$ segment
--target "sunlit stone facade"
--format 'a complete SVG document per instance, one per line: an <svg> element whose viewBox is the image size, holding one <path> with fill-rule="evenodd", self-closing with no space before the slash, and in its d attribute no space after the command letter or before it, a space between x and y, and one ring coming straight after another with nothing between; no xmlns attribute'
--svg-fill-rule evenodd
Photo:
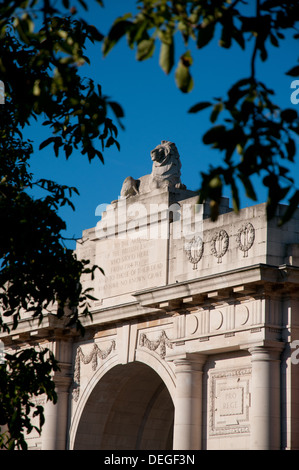
<svg viewBox="0 0 299 470"><path fill-rule="evenodd" d="M277 224L279 213L271 222L266 219L265 204L244 208L237 214L231 210L226 199L222 200L221 213L216 222L211 222L208 204L199 206L194 193L183 188L165 186L111 202L96 228L85 230L77 246L77 255L102 267L105 274L98 271L94 280L83 278L84 287L92 286L95 299L91 301L92 320L85 321L86 333L83 338L49 316L41 326L24 319L17 334L2 339L7 348L39 343L51 347L60 361L62 370L56 375L58 405L45 403L46 421L42 436L28 435L29 447L35 449L177 450L218 449L299 449L299 366L296 351L299 334L299 212L280 229Z"/></svg>

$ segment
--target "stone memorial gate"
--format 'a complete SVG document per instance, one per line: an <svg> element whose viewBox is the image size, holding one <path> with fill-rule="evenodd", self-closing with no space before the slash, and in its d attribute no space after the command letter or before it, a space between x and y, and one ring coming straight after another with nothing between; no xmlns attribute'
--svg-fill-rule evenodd
<svg viewBox="0 0 299 470"><path fill-rule="evenodd" d="M30 449L108 450L299 449L299 348L299 268L299 212L280 229L277 224L279 214L267 222L265 204L244 208L238 213L233 212L226 199L222 200L219 219L215 222L211 221L208 204L199 205L196 193L187 189L181 182L179 153L173 143L163 141L151 153L153 164L152 173L137 179L126 177L118 199L108 204L97 226L84 231L76 249L77 256L100 266L105 273L98 271L93 282L87 275L82 281L84 286L93 288L95 300L91 301L92 320L84 320L86 331L84 338L66 328L52 316L45 317L42 326L25 317L16 333L1 338L8 350L33 344L51 347L60 363L60 372L55 375L58 397L57 405L40 400L44 407L46 419L42 435L29 435L27 441Z"/></svg>

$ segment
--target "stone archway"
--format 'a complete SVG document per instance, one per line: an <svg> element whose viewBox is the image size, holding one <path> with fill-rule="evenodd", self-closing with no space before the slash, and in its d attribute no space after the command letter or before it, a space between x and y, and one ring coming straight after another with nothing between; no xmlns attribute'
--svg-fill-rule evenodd
<svg viewBox="0 0 299 470"><path fill-rule="evenodd" d="M166 386L160 377L150 366L137 362L124 365L117 365L107 372L96 385L86 403L80 419L74 444L74 450L172 450L173 434L174 408L172 400Z"/></svg>

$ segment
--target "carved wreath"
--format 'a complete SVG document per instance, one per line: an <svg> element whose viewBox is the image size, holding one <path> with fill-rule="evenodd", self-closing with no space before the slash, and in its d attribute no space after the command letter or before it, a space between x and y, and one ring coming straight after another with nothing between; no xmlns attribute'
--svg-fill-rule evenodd
<svg viewBox="0 0 299 470"><path fill-rule="evenodd" d="M197 269L197 264L201 259L203 254L204 246L203 240L202 240L200 236L196 236L198 237L193 237L193 239L189 242L185 243L185 251L187 256L189 260L193 265L193 270Z"/></svg>
<svg viewBox="0 0 299 470"><path fill-rule="evenodd" d="M80 347L78 348L75 362L74 381L77 385L73 392L73 397L76 402L79 398L80 388L80 363L87 364L92 363L92 370L95 371L97 367L98 363L98 357L102 360L106 359L111 352L115 349L115 342L116 341L112 340L111 345L107 349L103 351L99 348L97 344L94 344L93 348L89 354L85 355Z"/></svg>
<svg viewBox="0 0 299 470"><path fill-rule="evenodd" d="M139 345L141 346L145 346L146 347L152 351L156 351L159 347L160 345L160 356L163 360L164 359L166 355L166 346L170 348L172 350L173 346L166 334L164 330L163 330L157 340L152 341L147 338L146 334L142 333L141 333L139 341Z"/></svg>
<svg viewBox="0 0 299 470"><path fill-rule="evenodd" d="M248 251L252 246L254 242L255 236L255 230L253 226L249 221L248 223L244 224L238 231L236 237L236 241L238 246L240 250L244 252L244 257L248 257Z"/></svg>
<svg viewBox="0 0 299 470"><path fill-rule="evenodd" d="M216 232L213 237L211 241L211 252L214 256L218 258L218 263L222 263L222 258L227 251L228 249L229 241L229 237L226 231L225 230L221 230L217 232Z"/></svg>

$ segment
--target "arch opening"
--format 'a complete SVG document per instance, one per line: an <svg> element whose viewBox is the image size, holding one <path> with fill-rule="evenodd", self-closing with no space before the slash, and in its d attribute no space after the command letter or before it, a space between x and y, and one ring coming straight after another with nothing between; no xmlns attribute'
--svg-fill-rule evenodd
<svg viewBox="0 0 299 470"><path fill-rule="evenodd" d="M174 406L168 389L158 374L150 367L141 363L135 362L124 365L117 365L106 373L96 385L86 403L80 419L74 444L74 450L171 450L173 443Z"/></svg>

